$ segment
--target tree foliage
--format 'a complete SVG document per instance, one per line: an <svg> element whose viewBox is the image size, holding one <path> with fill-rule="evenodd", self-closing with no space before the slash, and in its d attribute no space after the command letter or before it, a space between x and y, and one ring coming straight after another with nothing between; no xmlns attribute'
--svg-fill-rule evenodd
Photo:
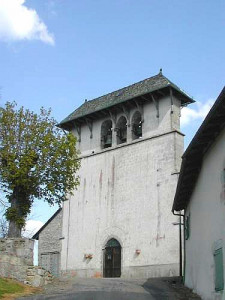
<svg viewBox="0 0 225 300"><path fill-rule="evenodd" d="M7 102L3 108L0 108L0 186L2 190L6 195L11 206L6 211L6 217L9 222L9 236L20 236L22 227L24 227L26 218L30 211L34 198L46 200L50 205L59 204L66 199L67 195L72 193L79 183L79 178L75 175L80 165L77 154L76 147L76 137L71 133L66 133L56 126L56 121L50 116L51 110L40 109L40 113L37 114L22 107L17 110L15 101L14 103Z"/></svg>

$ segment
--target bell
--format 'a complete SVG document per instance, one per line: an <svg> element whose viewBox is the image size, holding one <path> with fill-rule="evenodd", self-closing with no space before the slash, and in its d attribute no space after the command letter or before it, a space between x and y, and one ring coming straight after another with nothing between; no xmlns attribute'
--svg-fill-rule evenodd
<svg viewBox="0 0 225 300"><path fill-rule="evenodd" d="M107 135L106 138L105 145L111 145L112 143L112 135Z"/></svg>
<svg viewBox="0 0 225 300"><path fill-rule="evenodd" d="M141 136L142 134L142 127L140 126L139 125L136 129L136 134L137 136Z"/></svg>

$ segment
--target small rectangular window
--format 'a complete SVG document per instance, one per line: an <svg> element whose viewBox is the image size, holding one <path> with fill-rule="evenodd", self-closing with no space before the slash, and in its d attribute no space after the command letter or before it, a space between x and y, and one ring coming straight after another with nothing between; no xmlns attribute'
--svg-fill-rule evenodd
<svg viewBox="0 0 225 300"><path fill-rule="evenodd" d="M186 215L185 224L185 239L188 240L190 236L190 215L188 215L187 217Z"/></svg>
<svg viewBox="0 0 225 300"><path fill-rule="evenodd" d="M218 248L220 249L215 250L214 254L215 270L215 289L216 291L220 291L224 289L224 282L223 265L223 255L222 248Z"/></svg>

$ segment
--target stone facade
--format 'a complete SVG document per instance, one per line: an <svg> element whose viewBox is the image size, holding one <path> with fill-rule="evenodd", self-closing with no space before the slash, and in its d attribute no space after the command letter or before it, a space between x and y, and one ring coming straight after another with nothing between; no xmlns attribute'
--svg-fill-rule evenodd
<svg viewBox="0 0 225 300"><path fill-rule="evenodd" d="M26 264L31 265L33 264L33 254L34 242L32 239L22 238L2 238L4 239L0 239L0 250L1 254L9 255L18 257L19 258L23 259Z"/></svg>
<svg viewBox="0 0 225 300"><path fill-rule="evenodd" d="M26 272L26 278L24 282L24 283L32 286L35 287L43 286L52 282L53 278L52 274L48 271L39 266L28 266Z"/></svg>
<svg viewBox="0 0 225 300"><path fill-rule="evenodd" d="M33 253L34 241L30 239L14 238L8 238L6 239L0 239L0 276L5 277L16 279L23 282L26 278L27 266L33 265Z"/></svg>
<svg viewBox="0 0 225 300"><path fill-rule="evenodd" d="M38 264L42 267L49 271L54 275L57 276L59 275L60 261L61 244L62 230L62 211L60 208L55 214L39 231L35 236L37 235L39 240L38 245Z"/></svg>
<svg viewBox="0 0 225 300"><path fill-rule="evenodd" d="M36 286L34 287L42 286L51 282L53 277L49 272L40 267L33 266L33 254L34 240L23 238L6 238L4 239L0 239L0 276L3 277L14 279L29 285Z"/></svg>
<svg viewBox="0 0 225 300"><path fill-rule="evenodd" d="M150 101L144 103L140 111L142 116L142 138L132 139L132 117L139 108L130 107L128 114L118 110L116 117L113 121L112 136L112 146L102 150L101 141L101 124L111 117L103 116L93 121L91 136L88 124L82 123L79 133L74 129L74 133L80 141L77 146L81 153L80 185L75 193L63 206L63 233L61 260L61 270L63 274L71 274L84 277L98 277L104 275L105 244L112 238L116 239L121 245L121 277L130 278L178 275L179 257L178 228L172 224L177 221L177 217L173 216L171 212L172 202L174 197L183 149L183 136L180 132L180 109L181 103L178 96L172 98L165 95L158 101L158 112L154 103ZM125 116L127 120L127 139L125 143L117 144L116 124L121 116Z"/></svg>

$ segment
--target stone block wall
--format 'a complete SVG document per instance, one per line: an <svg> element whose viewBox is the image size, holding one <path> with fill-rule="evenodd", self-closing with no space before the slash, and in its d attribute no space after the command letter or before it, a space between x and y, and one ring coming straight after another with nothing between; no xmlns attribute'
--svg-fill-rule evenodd
<svg viewBox="0 0 225 300"><path fill-rule="evenodd" d="M13 255L14 254L4 254L0 253L0 276L3 277L9 278L21 281L22 282L25 280L26 276L27 265L24 261L24 259Z"/></svg>
<svg viewBox="0 0 225 300"><path fill-rule="evenodd" d="M7 238L5 239L0 239L0 276L2 277L11 278L30 285L35 286L42 286L52 281L53 276L47 271L40 267L33 266L33 254L34 240L29 239L25 238Z"/></svg>
<svg viewBox="0 0 225 300"><path fill-rule="evenodd" d="M55 216L39 234L38 253L39 263L41 266L41 256L44 252L45 253L61 252L61 242L60 238L62 237L62 211L60 208Z"/></svg>
<svg viewBox="0 0 225 300"><path fill-rule="evenodd" d="M34 240L25 238L9 238L5 239L0 239L0 253L3 254L11 256L15 256L15 257L23 259L24 263L28 264L29 265L33 265L33 254L34 244Z"/></svg>
<svg viewBox="0 0 225 300"><path fill-rule="evenodd" d="M6 239L0 239L0 276L5 277L12 278L18 280L22 282L26 279L26 271L28 265L33 265L33 253L34 241L30 239L20 238L8 238Z"/></svg>
<svg viewBox="0 0 225 300"><path fill-rule="evenodd" d="M27 266L26 280L23 282L26 284L36 287L42 286L47 284L51 283L53 278L52 274L41 267L37 266L29 266L28 268Z"/></svg>

